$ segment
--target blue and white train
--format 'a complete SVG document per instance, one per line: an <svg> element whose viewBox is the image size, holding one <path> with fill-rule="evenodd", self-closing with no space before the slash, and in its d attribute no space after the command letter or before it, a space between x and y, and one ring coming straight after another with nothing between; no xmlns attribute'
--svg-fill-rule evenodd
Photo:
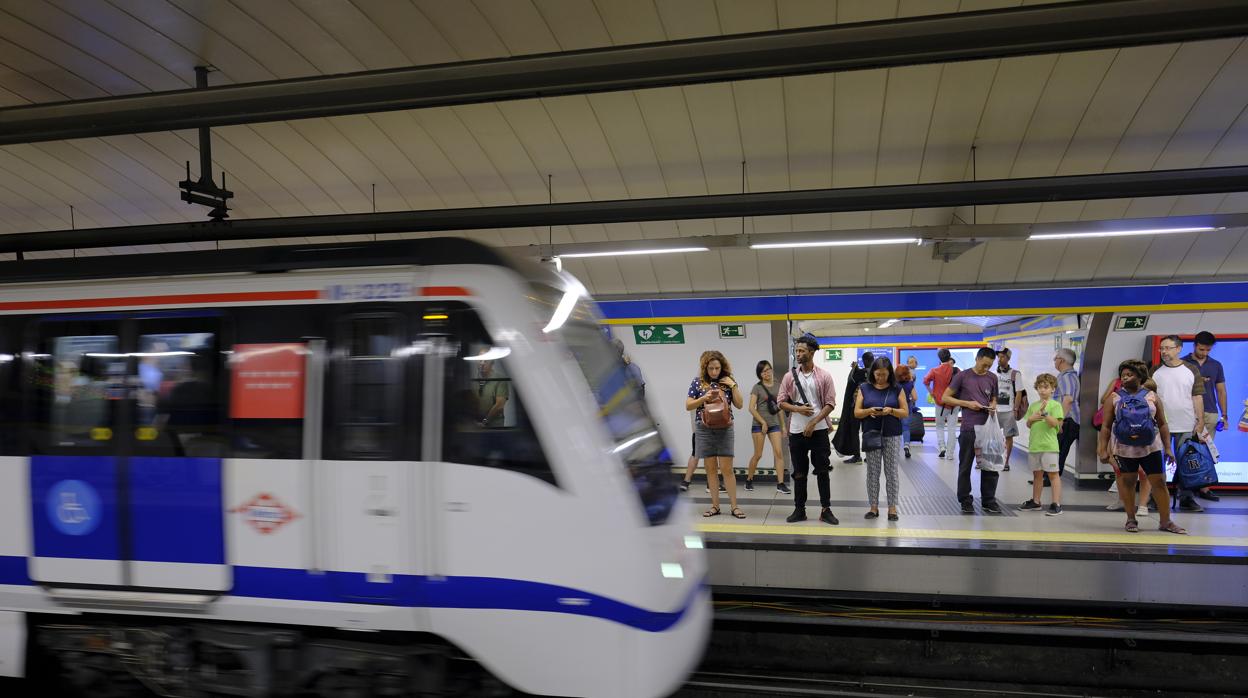
<svg viewBox="0 0 1248 698"><path fill-rule="evenodd" d="M442 695L483 692L498 682L533 695L662 696L676 689L699 660L709 632L711 609L702 544L671 474L670 456L636 389L596 322L593 305L576 279L454 238L415 241L28 261L0 264L0 675L21 676L25 668L56 667L97 686L129 682L164 695L281 695L341 689L360 695Z"/></svg>

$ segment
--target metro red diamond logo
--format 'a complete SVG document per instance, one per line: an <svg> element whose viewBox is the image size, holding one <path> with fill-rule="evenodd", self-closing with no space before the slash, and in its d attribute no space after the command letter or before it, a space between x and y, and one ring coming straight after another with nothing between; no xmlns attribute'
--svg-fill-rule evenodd
<svg viewBox="0 0 1248 698"><path fill-rule="evenodd" d="M286 524L299 517L298 513L271 494L262 492L256 495L246 502L230 510L231 513L238 513L242 514L246 522L261 534L270 534Z"/></svg>

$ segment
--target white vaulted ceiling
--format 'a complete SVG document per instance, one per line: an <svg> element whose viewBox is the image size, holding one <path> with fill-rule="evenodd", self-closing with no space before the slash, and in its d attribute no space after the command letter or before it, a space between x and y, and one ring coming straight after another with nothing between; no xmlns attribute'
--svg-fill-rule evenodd
<svg viewBox="0 0 1248 698"><path fill-rule="evenodd" d="M1248 164L1248 42L1226 40L680 87L214 128L214 162L235 192L233 218L368 212L381 211L668 196L731 193L742 190L755 191L895 184ZM1013 6L1015 0L21 0L0 0L0 107L188 88L197 64L213 64L215 85ZM1248 274L1248 240L1238 228L1202 234L1072 241L991 241L948 263L932 260L930 247L781 251L720 250L688 255L570 260L566 264L598 295L1082 281ZM76 227L102 227L203 220L204 210L180 203L176 183L198 159L196 133L186 131L0 147L0 233L54 230ZM496 245L600 241L750 232L756 233L970 223L1031 223L1248 211L1248 193L1217 195L736 219L455 232Z"/></svg>

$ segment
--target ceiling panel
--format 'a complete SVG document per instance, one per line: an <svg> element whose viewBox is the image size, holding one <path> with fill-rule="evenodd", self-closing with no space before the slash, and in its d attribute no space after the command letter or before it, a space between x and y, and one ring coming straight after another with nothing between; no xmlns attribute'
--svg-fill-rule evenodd
<svg viewBox="0 0 1248 698"><path fill-rule="evenodd" d="M366 212L379 211L737 192L742 190L755 191L948 181L975 176L982 179L1248 163L1248 43L1232 40L807 76L218 128L214 130L214 169L234 192L232 218ZM928 14L1016 6L1019 0L594 0L476 0L469 2L362 0L0 0L0 106L190 87L195 65L212 64L214 85ZM722 250L714 253L572 263L597 294L1085 280L1227 274L1238 268L1242 230L1214 236L1177 236L1151 241L991 242L947 263L931 259L931 247L784 251ZM68 228L91 227L202 220L204 210L178 201L176 183L198 158L196 133L182 131L0 148L0 233ZM506 245L748 233L761 236L793 230L857 229L959 222L1034 222L1248 211L1248 193L950 209L907 210L462 232L461 236Z"/></svg>

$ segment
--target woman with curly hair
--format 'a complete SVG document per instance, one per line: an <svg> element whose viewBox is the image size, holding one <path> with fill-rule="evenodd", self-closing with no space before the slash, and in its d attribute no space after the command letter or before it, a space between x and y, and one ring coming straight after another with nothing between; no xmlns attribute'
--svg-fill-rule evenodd
<svg viewBox="0 0 1248 698"><path fill-rule="evenodd" d="M745 519L745 513L738 507L733 461L734 452L731 414L733 407L740 409L744 403L736 382L732 377L730 364L721 352L712 350L702 354L698 376L691 381L686 400L686 410L695 412L695 456L704 460L712 506L703 515L708 517L720 515L718 475L723 474L729 497L732 516ZM712 415L708 417L708 405Z"/></svg>

